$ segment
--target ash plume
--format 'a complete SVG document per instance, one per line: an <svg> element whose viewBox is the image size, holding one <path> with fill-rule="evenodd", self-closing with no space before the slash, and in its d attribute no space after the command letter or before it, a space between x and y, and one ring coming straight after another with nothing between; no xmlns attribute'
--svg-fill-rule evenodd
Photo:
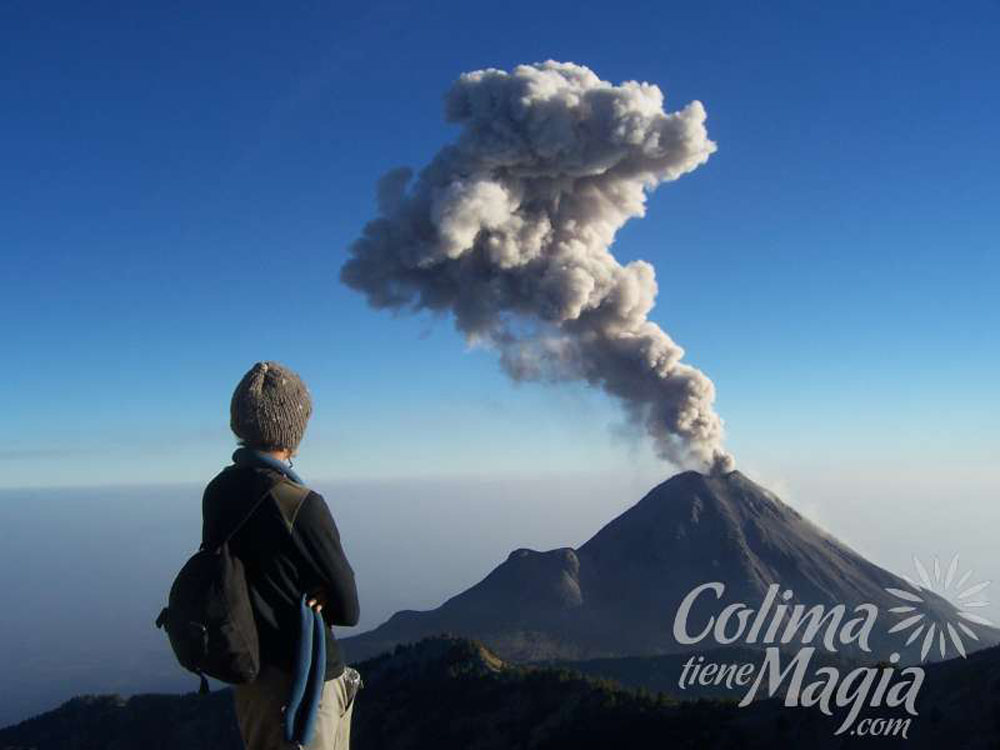
<svg viewBox="0 0 1000 750"><path fill-rule="evenodd" d="M384 174L377 187L378 216L366 224L341 271L342 282L365 294L372 307L450 313L468 342L497 348L503 369L517 381L584 381L621 400L630 422L652 436L658 455L676 464L725 471L733 461L723 448L723 422L714 409L714 385L701 371L680 361L685 351L648 317L658 291L653 266L642 260L621 265L609 251L617 231L630 218L644 215L647 192L700 166L717 147L707 136L703 104L695 100L678 112L666 113L658 86L630 81L614 86L581 65L551 61L504 70L488 69L463 74L445 95L445 116L461 128L454 142L443 147L415 178L407 167Z"/></svg>

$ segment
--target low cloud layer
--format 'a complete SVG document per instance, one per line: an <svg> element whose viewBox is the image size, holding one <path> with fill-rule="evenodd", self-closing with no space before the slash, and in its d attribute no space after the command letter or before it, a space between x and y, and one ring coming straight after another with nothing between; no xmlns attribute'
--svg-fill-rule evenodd
<svg viewBox="0 0 1000 750"><path fill-rule="evenodd" d="M449 312L468 341L496 348L505 372L520 381L584 381L621 400L630 422L650 436L659 455L677 465L716 470L730 469L733 461L723 447L723 423L713 408L715 386L704 373L681 361L685 351L648 317L658 292L653 266L642 260L621 265L609 251L616 233L630 218L643 216L647 192L700 166L716 148L705 132L705 108L696 100L677 112L665 113L662 91L654 85L629 81L616 86L601 80L585 66L550 61L506 71L490 69L463 74L445 96L445 118L462 129L454 143L444 146L416 177L407 167L389 172L377 184L378 216L366 224L340 274L345 284L365 294L372 307Z"/></svg>

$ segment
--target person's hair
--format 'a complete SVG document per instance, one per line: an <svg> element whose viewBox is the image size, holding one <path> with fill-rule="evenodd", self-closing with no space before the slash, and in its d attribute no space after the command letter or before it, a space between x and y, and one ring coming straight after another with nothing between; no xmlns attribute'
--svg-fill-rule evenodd
<svg viewBox="0 0 1000 750"><path fill-rule="evenodd" d="M267 452L283 451L287 450L291 453L295 453L295 449L290 449L284 446L280 446L275 444L259 443L254 443L242 438L237 438L237 442L240 447Z"/></svg>

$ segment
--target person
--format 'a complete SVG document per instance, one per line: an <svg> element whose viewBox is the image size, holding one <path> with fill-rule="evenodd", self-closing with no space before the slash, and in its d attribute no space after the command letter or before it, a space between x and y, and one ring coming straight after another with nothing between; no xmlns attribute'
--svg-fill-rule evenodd
<svg viewBox="0 0 1000 750"><path fill-rule="evenodd" d="M247 517L230 542L230 552L242 560L259 636L261 670L252 683L234 686L233 693L238 727L247 750L282 750L301 746L313 750L341 750L349 747L350 725L360 676L344 660L331 626L354 626L359 621L359 605L354 573L343 549L339 532L324 496L306 486L291 467L313 409L309 389L294 371L275 361L256 362L235 387L230 406L230 426L239 443L232 462L210 481L203 494L203 541L221 537ZM316 690L318 701L313 703L311 740L304 746L286 734L285 715L297 668L301 669L299 643L304 612L324 625L325 659L322 688ZM255 502L263 498L251 514Z"/></svg>

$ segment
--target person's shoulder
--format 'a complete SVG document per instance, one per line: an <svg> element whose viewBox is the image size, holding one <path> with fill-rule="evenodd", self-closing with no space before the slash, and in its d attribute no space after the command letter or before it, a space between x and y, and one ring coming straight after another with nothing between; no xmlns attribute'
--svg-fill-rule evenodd
<svg viewBox="0 0 1000 750"><path fill-rule="evenodd" d="M305 500L307 505L311 506L315 510L329 513L329 506L326 499L323 494L316 490L311 488L307 488L308 490Z"/></svg>
<svg viewBox="0 0 1000 750"><path fill-rule="evenodd" d="M320 492L313 488L307 488L308 492L307 495L310 501L314 503L321 503L325 504L326 502L325 498Z"/></svg>
<svg viewBox="0 0 1000 750"><path fill-rule="evenodd" d="M319 491L303 486L300 505L297 510L295 519L299 525L304 525L328 527L335 526L330 508L325 497Z"/></svg>
<svg viewBox="0 0 1000 750"><path fill-rule="evenodd" d="M235 466L226 466L208 481L203 492L203 496L206 500L219 494L221 489L230 484L233 478L232 470Z"/></svg>
<svg viewBox="0 0 1000 750"><path fill-rule="evenodd" d="M271 488L271 493L282 515L289 530L294 526L303 510L309 503L310 497L317 494L309 487L291 480L282 474Z"/></svg>
<svg viewBox="0 0 1000 750"><path fill-rule="evenodd" d="M220 496L258 494L263 493L283 479L283 475L276 471L267 467L249 466L243 466L232 464L225 467L208 482L203 493L205 499Z"/></svg>

